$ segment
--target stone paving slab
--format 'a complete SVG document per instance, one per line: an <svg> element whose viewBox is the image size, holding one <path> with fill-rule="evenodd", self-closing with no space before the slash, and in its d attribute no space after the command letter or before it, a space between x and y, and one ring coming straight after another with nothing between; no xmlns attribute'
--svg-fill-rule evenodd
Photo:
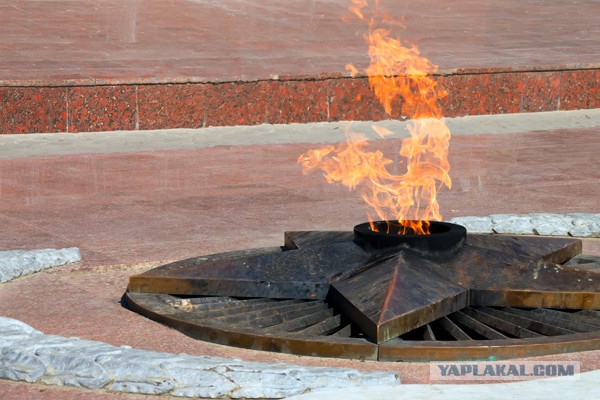
<svg viewBox="0 0 600 400"><path fill-rule="evenodd" d="M198 129L171 129L140 131L85 132L76 135L65 133L46 133L23 135L0 135L0 159L85 154L111 154L125 152L195 149L224 146L275 145L309 143L334 143L344 141L347 131L363 133L369 140L377 141L382 139L371 128L374 122L349 121L345 122L328 122L305 124L263 124L255 126L209 127ZM518 132L538 131L562 129L580 129L600 127L600 109L581 110L457 117L444 119L453 136L475 136L483 134L508 134ZM387 139L400 139L408 136L409 121L385 120L374 123L392 132Z"/></svg>
<svg viewBox="0 0 600 400"><path fill-rule="evenodd" d="M65 5L59 0L16 2L0 0L0 84L13 81L23 84L54 82L63 85L75 82L115 84L135 82L238 81L290 76L297 77L345 73L345 64L352 63L360 66L369 60L362 34L367 26L349 14L350 0L331 0L325 1L297 0L292 8L286 0L250 2L243 0L145 0L111 0L102 2L82 0ZM598 64L600 33L596 21L597 1L571 3L558 0L489 0L485 2L432 0L428 1L383 0L380 7L396 21L394 28L401 37L419 46L424 54L445 70L484 68L514 68Z"/></svg>
<svg viewBox="0 0 600 400"><path fill-rule="evenodd" d="M59 139L46 147L46 139L27 135L1 137L0 143L6 146L0 161L1 188L0 221L7 231L0 238L0 249L18 249L79 247L82 253L83 264L110 265L165 261L246 248L279 245L286 230L344 230L366 220L364 205L357 194L326 183L319 173L303 175L297 161L300 154L318 145L307 143L271 143L258 134L244 146L232 145L234 138L252 131L238 127L224 130L231 136L222 142L210 135L216 145L209 147L198 132L186 133L189 148L175 149L177 143L163 136L156 146L142 146L140 152L126 142L150 142L143 133L126 133L127 141L117 133L104 140L67 138L63 156ZM593 168L600 146L598 131L598 111L591 113L552 113L519 124L523 115L501 118L477 118L463 124L465 135L458 128L449 145L453 189L438 192L442 215L447 219L460 216L500 214L600 212L597 169ZM301 130L319 132L318 139L327 142L329 135L344 129L339 125L276 126L281 134L293 137ZM400 131L398 137L374 142L372 146L392 158L397 157L402 138ZM561 121L563 128L538 131L538 126L549 127L551 121ZM369 126L351 124L352 129L359 131Z"/></svg>

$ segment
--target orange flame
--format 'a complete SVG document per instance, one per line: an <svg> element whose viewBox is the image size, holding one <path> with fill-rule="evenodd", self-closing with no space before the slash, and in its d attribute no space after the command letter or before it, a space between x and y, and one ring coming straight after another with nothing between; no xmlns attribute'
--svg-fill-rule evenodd
<svg viewBox="0 0 600 400"><path fill-rule="evenodd" d="M437 199L437 190L443 186L451 188L451 180L448 173L450 167L447 156L451 133L443 121L439 100L447 93L438 87L431 75L437 71L437 67L421 54L415 45L404 45L400 39L391 37L391 31L381 28L374 28L376 19L389 20L379 10L379 5L376 1L372 10L366 9L369 5L366 0L352 0L351 12L362 21L369 10L372 15L369 20L369 34L365 36L371 63L365 70L368 76L370 87L388 115L392 116L392 108L396 103L400 104L402 114L411 117L408 128L410 136L402 141L400 155L406 158L406 174L394 175L387 168L394 163L380 152L366 150L369 143L365 136L347 132L347 142L337 146L329 145L318 149L310 150L299 157L298 161L305 173L311 170L321 169L329 183L340 183L352 190L358 189L364 201L372 207L379 219L397 219L405 229L402 233L429 234L429 220L442 220ZM382 138L392 134L387 129L374 125L373 129ZM358 73L358 69L348 64L346 68L354 76ZM371 229L377 230L372 223Z"/></svg>

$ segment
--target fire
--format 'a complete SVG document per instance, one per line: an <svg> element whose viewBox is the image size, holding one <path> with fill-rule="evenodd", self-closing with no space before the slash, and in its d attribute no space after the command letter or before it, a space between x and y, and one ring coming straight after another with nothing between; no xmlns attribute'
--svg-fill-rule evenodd
<svg viewBox="0 0 600 400"><path fill-rule="evenodd" d="M432 76L437 70L437 66L421 55L417 47L392 36L391 30L375 27L377 21L387 21L387 17L380 12L377 0L370 9L367 0L353 0L349 10L360 20L368 21L369 31L365 37L371 64L365 69L370 87L388 115L392 115L393 108L400 106L401 114L411 118L408 128L411 135L403 140L400 155L406 159L406 174L393 175L388 168L394 163L380 151L368 150L369 142L363 134L347 133L347 142L336 146L330 145L317 149L310 150L299 157L298 161L305 173L319 169L323 171L327 182L341 184L352 190L358 190L362 198L373 210L378 218L383 220L397 219L404 228L402 233L429 234L429 220L442 220L436 193L443 185L451 189L451 180L448 174L450 167L447 156L451 133L443 120L439 100L446 96L446 92L438 87ZM382 127L373 125L373 130L383 139L393 133ZM354 75L358 74L358 68L348 64L347 69ZM368 214L369 221L373 222L373 216ZM370 227L375 230L375 224Z"/></svg>

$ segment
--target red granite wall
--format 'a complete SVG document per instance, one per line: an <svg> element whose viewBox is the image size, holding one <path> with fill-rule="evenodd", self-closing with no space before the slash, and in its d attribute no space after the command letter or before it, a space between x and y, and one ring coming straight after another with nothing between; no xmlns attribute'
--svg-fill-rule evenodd
<svg viewBox="0 0 600 400"><path fill-rule="evenodd" d="M285 79L248 82L157 84L124 84L89 86L0 86L0 134L164 129L169 128L196 128L210 126L273 124L350 120L378 120L388 118L370 91L366 78L309 78L303 79ZM443 102L444 114L449 117L473 115L600 108L600 69L566 69L551 71L537 70L525 71L493 70L462 71L438 76L439 83L449 92Z"/></svg>

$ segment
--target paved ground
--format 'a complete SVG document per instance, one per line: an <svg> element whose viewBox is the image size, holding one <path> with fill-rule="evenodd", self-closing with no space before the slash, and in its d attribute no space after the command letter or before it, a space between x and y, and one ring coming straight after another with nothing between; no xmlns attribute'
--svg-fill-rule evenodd
<svg viewBox="0 0 600 400"><path fill-rule="evenodd" d="M428 382L429 364L358 362L277 355L201 343L123 309L118 305L129 275L150 268L159 262L230 250L282 244L284 230L327 229L349 229L366 218L357 196L344 189L326 185L318 174L303 176L295 160L313 143L229 145L162 150L158 148L122 152L120 141L115 139L110 152L79 154L70 150L60 157L54 149L46 156L40 149L42 138L34 134L13 148L28 147L33 155L21 154L0 160L0 219L3 225L0 249L80 247L83 260L79 265L61 267L2 285L0 292L0 315L19 319L46 333L99 341L157 351L242 358L246 360L287 362L301 365L342 366L365 370L396 371L404 383ZM600 212L598 170L594 167L600 145L597 122L585 126L538 131L535 126L511 132L491 133L484 120L476 120L482 132L465 135L456 134L451 143L453 190L440 193L443 217L534 212ZM41 389L48 398L79 396L80 392L4 382L0 386L9 393L32 397ZM580 360L583 372L599 368L600 351L540 358L546 360ZM374 144L387 153L398 152L399 137ZM600 255L599 239L589 239L584 242L584 251ZM229 135L248 132L240 127L231 129ZM596 112L580 118L594 121ZM338 129L317 124L314 129ZM573 114L559 114L570 120ZM299 127L287 126L291 133ZM113 395L95 394L98 398Z"/></svg>
<svg viewBox="0 0 600 400"><path fill-rule="evenodd" d="M350 0L300 0L291 8L286 0L272 0L257 2L242 0L174 0L167 2L159 0L123 0L66 2L57 0L38 2L0 0L0 82L19 81L47 85L49 81L127 82L228 81L264 79L276 76L309 76L344 73L346 62L361 65L368 61L362 36L355 32L364 30L364 24L349 17ZM460 1L450 2L439 0L428 1L388 0L381 2L383 7L398 23L402 36L420 46L424 54L444 70L482 68L515 68L570 65L598 65L600 33L596 17L600 4L597 0L580 2L534 0L526 2L515 0Z"/></svg>
<svg viewBox="0 0 600 400"><path fill-rule="evenodd" d="M299 155L315 145L303 143L281 144L256 144L241 146L190 147L179 150L162 150L147 148L142 151L122 151L119 135L113 134L114 145L104 146L103 154L70 154L59 156L54 146L44 146L45 140L37 136L23 136L15 149L29 148L35 156L0 159L1 183L0 219L6 228L0 246L7 249L80 247L85 265L113 265L163 261L249 247L280 245L285 230L328 229L348 229L366 217L359 197L340 187L326 185L319 174L303 175L296 161ZM482 125L482 134L459 135L459 130L451 143L453 190L439 193L444 218L466 215L486 215L494 213L561 212L598 212L597 181L600 173L593 167L598 147L597 112L583 113L579 118L593 121L588 127L537 131L538 124L532 124L522 132L490 134L481 119L473 119L474 126ZM398 153L401 138L376 143L388 154ZM316 124L311 128L321 130L323 137L341 129L336 125ZM311 125L279 127L292 137L299 129L310 130ZM78 137L61 137L65 151L71 153L69 142L78 142ZM246 128L236 127L226 136L246 135ZM204 137L206 130L188 132L188 138ZM148 143L143 134L135 133L140 142ZM567 120L572 118L570 113L557 113ZM13 137L6 137L1 142L10 144ZM48 156L43 157L43 146L47 148Z"/></svg>
<svg viewBox="0 0 600 400"><path fill-rule="evenodd" d="M345 131L349 128L362 133L371 140L380 138L371 128L372 122L348 122L275 125L265 124L256 126L220 127L209 127L202 129L178 129L145 131L141 134L135 131L95 132L86 132L75 135L64 133L29 135L0 135L0 159L11 159L23 157L98 154L157 151L155 150L188 150L208 147L225 146L324 143L333 143L345 140ZM446 123L453 134L463 136L487 134L508 134L512 133L563 129L567 130L600 127L600 109L590 109L565 112L547 112L447 118ZM407 127L411 122L394 120L377 121L377 124L391 130L390 138L403 138L409 135Z"/></svg>

